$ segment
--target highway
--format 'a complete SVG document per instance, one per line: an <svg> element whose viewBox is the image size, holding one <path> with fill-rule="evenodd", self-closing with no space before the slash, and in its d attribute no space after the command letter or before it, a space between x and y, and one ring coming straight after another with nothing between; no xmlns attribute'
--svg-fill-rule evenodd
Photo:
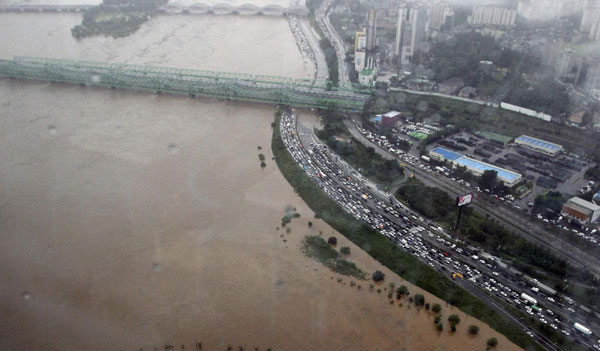
<svg viewBox="0 0 600 351"><path fill-rule="evenodd" d="M351 215L370 224L374 228L404 249L447 276L452 271L461 272L467 279L459 282L460 285L492 306L502 315L526 329L524 323L517 317L510 315L499 301L510 304L517 308L525 308L528 314L564 334L592 347L591 341L572 332L570 325L574 320L591 327L577 315L540 293L537 297L544 299L538 306L544 309L536 314L518 298L523 291L535 295L529 291L530 285L508 271L503 271L492 261L477 260L461 248L463 244L458 241L452 243L449 234L439 231L436 224L432 225L393 199L389 194L377 190L374 184L367 181L359 173L320 143L311 129L296 124L295 118L290 114L284 114L280 124L282 137L291 155L315 182L333 199ZM556 346L532 329L528 329L547 350L557 350ZM390 199L395 202L392 209ZM594 324L591 329L598 331ZM368 195L367 199L361 198Z"/></svg>
<svg viewBox="0 0 600 351"><path fill-rule="evenodd" d="M316 79L319 81L323 81L328 79L329 77L325 56L323 52L320 47L319 42L314 31L310 26L309 21L307 17L298 17L298 23L310 45L314 54L316 62Z"/></svg>
<svg viewBox="0 0 600 351"><path fill-rule="evenodd" d="M333 0L325 0L317 12L317 19L321 28L334 48L338 59L338 68L339 84L346 84L350 83L349 76L346 67L345 61L344 61L346 52L343 41L337 32L331 24L329 18L330 11Z"/></svg>
<svg viewBox="0 0 600 351"><path fill-rule="evenodd" d="M600 278L600 260L596 257L552 234L539 223L534 222L528 217L513 209L495 201L484 195L474 197L473 206L483 213L489 215L528 241L538 244L551 250L558 257L568 262L573 266L588 270ZM370 141L358 130L356 125L348 120L344 122L353 137L364 145L374 148L378 154L387 159L396 160L403 163L407 169L428 185L442 189L452 196L458 196L473 192L473 190L457 183L444 176L433 173L429 173L393 154L379 145Z"/></svg>

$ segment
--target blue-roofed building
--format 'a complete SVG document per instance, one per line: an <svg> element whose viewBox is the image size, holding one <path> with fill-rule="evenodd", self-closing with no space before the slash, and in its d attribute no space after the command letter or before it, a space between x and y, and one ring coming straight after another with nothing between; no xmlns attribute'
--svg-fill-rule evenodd
<svg viewBox="0 0 600 351"><path fill-rule="evenodd" d="M429 154L431 157L439 161L447 161L451 162L463 156L463 155L443 148L439 147L430 151Z"/></svg>
<svg viewBox="0 0 600 351"><path fill-rule="evenodd" d="M564 149L561 145L549 142L539 139L525 135L523 135L516 138L515 141L516 144L548 155L554 156L561 152Z"/></svg>
<svg viewBox="0 0 600 351"><path fill-rule="evenodd" d="M463 156L453 161L453 164L460 166L466 167L470 171L480 177L486 170L492 170L497 172L497 178L501 181L507 186L511 187L518 183L522 179L522 175L518 173L498 167L497 166L473 159L466 156Z"/></svg>
<svg viewBox="0 0 600 351"><path fill-rule="evenodd" d="M375 116L370 119L371 121L372 122L379 125L382 123L382 117L383 119L382 115L377 115Z"/></svg>
<svg viewBox="0 0 600 351"><path fill-rule="evenodd" d="M511 187L518 183L522 179L522 175L518 173L498 167L494 165L483 162L446 149L441 147L437 147L429 152L430 157L439 161L447 161L452 163L453 165L466 167L466 169L478 176L480 176L487 170L493 170L497 172L497 178L507 186Z"/></svg>

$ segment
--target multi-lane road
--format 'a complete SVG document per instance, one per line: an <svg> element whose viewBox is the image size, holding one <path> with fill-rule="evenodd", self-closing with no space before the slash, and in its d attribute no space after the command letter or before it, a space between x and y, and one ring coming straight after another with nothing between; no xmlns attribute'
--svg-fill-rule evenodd
<svg viewBox="0 0 600 351"><path fill-rule="evenodd" d="M473 206L483 213L492 217L527 240L552 250L556 256L568 262L572 265L587 270L600 277L600 260L595 256L584 251L561 238L554 235L541 224L533 221L528 217L513 209L482 195L474 198ZM390 151L371 141L359 131L357 126L350 121L346 121L346 126L354 138L366 146L373 147L379 155L390 160L398 160L404 163L405 167L428 185L442 189L452 196L457 196L472 192L474 190L453 181L445 176L427 172L417 166L404 162L398 155L394 155Z"/></svg>
<svg viewBox="0 0 600 351"><path fill-rule="evenodd" d="M588 326L596 335L600 335L600 325L594 316L587 315L575 304L566 304L540 292L531 292L537 283L522 279L523 275L513 269L501 270L493 260L474 257L461 242L451 238L450 234L442 232L440 227L423 219L400 203L390 194L378 190L376 186L320 143L312 130L299 125L291 113L285 112L281 120L281 135L290 154L323 191L354 217L368 223L399 246L447 276L452 272L461 272L467 279L455 282L476 296L493 308L501 315L523 328L531 336L548 350L560 350L557 346L522 320L522 315L514 315L505 308L506 303L513 306L567 337L587 347L600 350L600 345L593 337L585 336L573 329L573 323L577 322ZM317 11L317 20L321 28L336 50L341 83L349 82L344 60L345 52L343 42L328 20L329 1L325 1ZM512 218L516 214L512 212L504 213L489 209L478 202L475 206L481 206L483 211L504 222L508 219L511 228L517 227L533 241L548 246L548 238L530 233L532 224L522 218ZM439 179L416 167L409 166L409 170L429 184L443 189L455 196L469 191L448 183L449 179ZM573 251L559 255L575 265L588 268L593 265L591 271L599 275L596 257L591 260L581 259L582 252L573 247ZM349 125L350 130L356 139L375 148L379 154L389 159L396 158L387 151L371 143L356 129ZM305 21L303 30L314 40L311 44L316 54L323 52L315 43L315 34ZM537 310L520 297L523 292L539 299ZM573 246L559 240L549 245L555 250L568 250ZM322 74L327 68L323 55L316 71Z"/></svg>
<svg viewBox="0 0 600 351"><path fill-rule="evenodd" d="M469 252L464 244L451 238L447 233L442 232L438 226L423 219L406 207L394 201L390 194L377 190L374 184L367 181L354 169L320 143L311 129L298 125L292 113L284 113L280 125L282 138L291 155L324 192L338 203L351 215L368 223L399 246L447 276L452 272L458 272L464 275L466 279L457 281L461 286L480 298L494 308L502 315L526 329L548 350L559 350L556 346L532 328L528 328L518 315L512 315L502 304L509 304L524 311L528 314L559 332L591 348L596 346L590 338L586 338L571 329L575 321L586 325L596 332L600 330L596 324L580 317L581 312L575 310L577 306L564 306L559 302L541 293L536 294L530 291L531 283L524 281L512 272L501 270L493 260L472 256L479 253ZM538 312L526 305L519 295L524 292L535 296L542 311Z"/></svg>

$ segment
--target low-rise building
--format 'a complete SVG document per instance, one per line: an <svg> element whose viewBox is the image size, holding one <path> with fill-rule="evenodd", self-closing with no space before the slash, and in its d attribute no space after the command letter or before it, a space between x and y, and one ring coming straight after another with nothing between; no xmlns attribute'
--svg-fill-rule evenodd
<svg viewBox="0 0 600 351"><path fill-rule="evenodd" d="M580 125L582 124L584 115L585 115L585 111L578 111L573 113L568 117L568 121L575 124Z"/></svg>
<svg viewBox="0 0 600 351"><path fill-rule="evenodd" d="M496 171L498 180L502 181L505 186L512 187L522 180L522 175L518 173L484 162L480 161L446 149L445 148L437 147L429 152L429 156L434 159L440 161L446 161L451 163L455 166L462 166L475 175L480 176L487 170Z"/></svg>
<svg viewBox="0 0 600 351"><path fill-rule="evenodd" d="M400 119L401 115L401 113L397 111L391 111L382 115L382 125L387 126L392 126Z"/></svg>
<svg viewBox="0 0 600 351"><path fill-rule="evenodd" d="M391 111L381 115L375 115L377 116L371 118L371 121L377 125L385 126L386 127L390 127L394 126L396 122L400 119L401 115L401 113L396 111Z"/></svg>
<svg viewBox="0 0 600 351"><path fill-rule="evenodd" d="M453 95L457 93L464 85L464 83L462 79L458 77L454 77L449 79L438 85L439 89L439 92L444 94Z"/></svg>
<svg viewBox="0 0 600 351"><path fill-rule="evenodd" d="M561 145L549 142L526 135L522 135L515 139L515 144L522 146L526 148L546 154L551 156L555 156L563 150L563 148Z"/></svg>
<svg viewBox="0 0 600 351"><path fill-rule="evenodd" d="M466 86L461 89L459 93L459 96L465 98L471 98L475 96L476 92L476 88L470 86Z"/></svg>
<svg viewBox="0 0 600 351"><path fill-rule="evenodd" d="M562 207L561 214L566 217L577 221L583 224L590 223L596 221L600 215L600 207L594 203L584 200L578 197L573 197L566 202Z"/></svg>

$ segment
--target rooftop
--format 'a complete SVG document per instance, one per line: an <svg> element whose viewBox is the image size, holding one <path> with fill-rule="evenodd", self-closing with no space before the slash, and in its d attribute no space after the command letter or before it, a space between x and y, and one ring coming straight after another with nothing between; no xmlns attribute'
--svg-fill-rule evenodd
<svg viewBox="0 0 600 351"><path fill-rule="evenodd" d="M399 116L401 113L397 111L391 111L386 113L382 116L389 118L391 118Z"/></svg>
<svg viewBox="0 0 600 351"><path fill-rule="evenodd" d="M497 177L501 180L509 182L513 182L521 176L520 174L511 171L483 162L464 156L455 161L456 164L469 168L478 170L482 173L487 170L492 170L497 172Z"/></svg>
<svg viewBox="0 0 600 351"><path fill-rule="evenodd" d="M562 146L557 144L551 143L543 140L528 136L524 135L522 135L515 139L515 141L518 141L529 144L536 147L543 148L548 150L555 151L562 149Z"/></svg>
<svg viewBox="0 0 600 351"><path fill-rule="evenodd" d="M574 204L578 206L582 207L591 211L600 211L600 206L599 206L594 203L585 200L578 197L574 197L570 199L569 199L567 203L568 204Z"/></svg>
<svg viewBox="0 0 600 351"><path fill-rule="evenodd" d="M453 161L463 156L464 155L439 147L437 148L436 148L431 151L432 153L436 153L440 155L445 159L451 161Z"/></svg>

